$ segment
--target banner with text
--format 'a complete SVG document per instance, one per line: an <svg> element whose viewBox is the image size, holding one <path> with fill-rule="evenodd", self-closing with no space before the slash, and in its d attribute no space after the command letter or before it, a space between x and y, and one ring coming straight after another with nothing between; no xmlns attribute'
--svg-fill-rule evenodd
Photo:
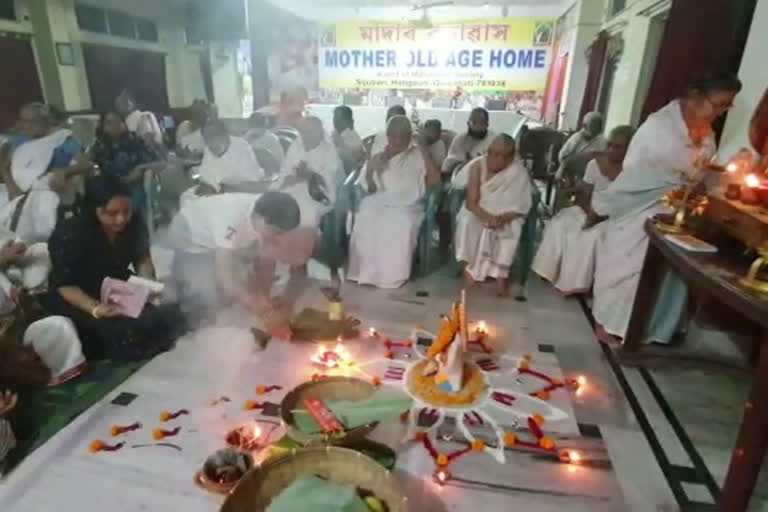
<svg viewBox="0 0 768 512"><path fill-rule="evenodd" d="M554 18L492 18L421 24L417 22L386 22L346 21L323 27L319 33L318 65L320 86L326 88L413 89L454 89L458 87L467 90L543 91L546 85L547 75L552 58L552 43L554 35Z"/></svg>

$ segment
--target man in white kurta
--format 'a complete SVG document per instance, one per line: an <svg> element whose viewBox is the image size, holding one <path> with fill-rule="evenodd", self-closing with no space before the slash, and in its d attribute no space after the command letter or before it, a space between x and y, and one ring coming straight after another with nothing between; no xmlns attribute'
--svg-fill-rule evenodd
<svg viewBox="0 0 768 512"><path fill-rule="evenodd" d="M297 127L300 135L288 149L276 187L294 197L299 205L301 213L301 226L318 228L323 215L331 211L336 200L337 192L344 176L343 165L333 143L326 139L322 123L317 117L310 116L300 119Z"/></svg>
<svg viewBox="0 0 768 512"><path fill-rule="evenodd" d="M202 132L206 145L201 163L197 170L199 184L192 187L183 193L181 199L182 206L196 198L224 191L238 191L249 192L251 187L256 187L264 183L265 173L258 163L250 146L244 139L230 135L223 123L215 121L207 124Z"/></svg>
<svg viewBox="0 0 768 512"><path fill-rule="evenodd" d="M583 152L601 152L606 149L607 141L603 136L604 124L603 116L598 112L590 112L584 116L582 129L571 135L562 147L558 155L560 164L560 169L558 175L562 174L563 164L571 157Z"/></svg>
<svg viewBox="0 0 768 512"><path fill-rule="evenodd" d="M593 315L605 333L623 338L628 327L648 242L645 223L650 217L667 211L662 202L665 193L686 183L698 173L699 166L716 152L714 137L710 131L694 140L682 112L684 100L675 100L647 118L635 134L625 159L623 173L592 203L597 214L610 216L598 248L595 274ZM682 300L677 300L667 308L668 318L672 320L670 325L658 328L667 332L658 335L657 340L668 342L685 307L685 289L681 288ZM706 106L711 99L703 98L701 103ZM663 283L660 298L668 285Z"/></svg>
<svg viewBox="0 0 768 512"><path fill-rule="evenodd" d="M497 280L499 296L508 296L508 275L517 250L519 239L526 216L532 204L532 190L531 181L526 169L516 157L514 139L503 133L494 139L486 156L474 161L470 173L466 203L458 215L455 241L457 261L464 265L465 276L469 285L483 281L490 277Z"/></svg>
<svg viewBox="0 0 768 512"><path fill-rule="evenodd" d="M424 213L423 200L427 187L440 184L440 172L423 146L413 143L410 121L404 116L396 116L391 118L387 128L388 143L384 150L371 158L367 165L364 178L369 194L361 203L355 220L350 243L350 259L347 278L360 284L370 284L382 288L397 288L406 282L410 276L412 259Z"/></svg>
<svg viewBox="0 0 768 512"><path fill-rule="evenodd" d="M334 130L332 136L333 142L344 165L345 172L349 173L360 168L365 159L365 150L361 138L354 128L354 119L352 110L349 106L343 105L335 108L333 118Z"/></svg>
<svg viewBox="0 0 768 512"><path fill-rule="evenodd" d="M592 287L597 245L606 223L596 223L598 219L591 206L593 200L607 188L621 171L623 162L633 131L630 126L620 126L610 132L607 154L589 162L583 179L579 187L580 204L563 209L547 223L537 254L532 265L532 270L545 279L549 281L561 292L567 295L588 292Z"/></svg>
<svg viewBox="0 0 768 512"><path fill-rule="evenodd" d="M485 154L496 135L489 128L489 112L483 108L478 107L471 111L467 124L467 132L458 135L454 138L448 151L448 155L442 163L442 172L451 173L454 177L452 184L457 188L464 188L468 182L469 168L468 163L477 157Z"/></svg>
<svg viewBox="0 0 768 512"><path fill-rule="evenodd" d="M267 129L267 121L265 116L258 112L254 112L249 119L249 130L245 133L244 138L251 146L259 163L267 172L267 174L276 174L280 170L285 154L283 147L278 136Z"/></svg>

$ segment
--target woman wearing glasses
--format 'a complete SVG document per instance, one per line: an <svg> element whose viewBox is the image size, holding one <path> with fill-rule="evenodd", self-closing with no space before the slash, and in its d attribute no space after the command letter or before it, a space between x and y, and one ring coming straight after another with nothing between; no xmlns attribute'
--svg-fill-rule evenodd
<svg viewBox="0 0 768 512"><path fill-rule="evenodd" d="M644 228L646 219L666 211L662 199L666 193L690 182L701 167L707 164L717 150L711 124L729 109L742 86L738 78L732 74L714 73L693 82L680 97L653 114L640 126L629 147L621 174L592 205L596 213L610 217L599 245L595 275L593 313L598 326L598 340L611 342L624 337L628 326L649 238ZM679 327L686 301L685 285L669 272L663 282L646 338L652 342L668 343Z"/></svg>

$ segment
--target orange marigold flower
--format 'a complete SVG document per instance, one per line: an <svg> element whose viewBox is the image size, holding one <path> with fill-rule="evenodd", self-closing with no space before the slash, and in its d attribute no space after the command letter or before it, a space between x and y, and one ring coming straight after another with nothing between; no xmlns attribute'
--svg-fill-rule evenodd
<svg viewBox="0 0 768 512"><path fill-rule="evenodd" d="M510 446L514 445L516 442L516 437L514 433L510 432L506 432L503 439L505 444L505 445Z"/></svg>
<svg viewBox="0 0 768 512"><path fill-rule="evenodd" d="M100 440L94 440L89 446L89 451L92 453L96 453L102 450L104 446L104 442Z"/></svg>
<svg viewBox="0 0 768 512"><path fill-rule="evenodd" d="M548 450L552 450L555 446L555 441L548 437L542 437L539 441L539 446L543 449Z"/></svg>
<svg viewBox="0 0 768 512"><path fill-rule="evenodd" d="M474 440L476 441L472 441L471 445L473 451L482 452L485 448L485 443L481 440Z"/></svg>
<svg viewBox="0 0 768 512"><path fill-rule="evenodd" d="M439 454L436 460L437 464L440 466L444 466L448 465L449 460L447 455L443 454Z"/></svg>

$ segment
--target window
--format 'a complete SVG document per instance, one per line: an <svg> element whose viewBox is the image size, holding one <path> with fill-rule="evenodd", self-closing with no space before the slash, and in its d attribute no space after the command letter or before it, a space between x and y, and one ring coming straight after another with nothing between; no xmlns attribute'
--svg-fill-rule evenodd
<svg viewBox="0 0 768 512"><path fill-rule="evenodd" d="M186 41L187 45L202 45L204 42L204 37L200 25L196 24L186 25Z"/></svg>
<svg viewBox="0 0 768 512"><path fill-rule="evenodd" d="M76 7L76 15L79 27L83 30L100 33L108 33L105 10L94 7L78 4Z"/></svg>
<svg viewBox="0 0 768 512"><path fill-rule="evenodd" d="M134 18L121 12L110 10L106 10L109 29L109 33L114 36L127 38L136 39L136 30L134 20Z"/></svg>
<svg viewBox="0 0 768 512"><path fill-rule="evenodd" d="M154 42L158 42L158 30L156 24L152 21L147 19L141 18L136 18L135 20L138 39L146 41Z"/></svg>
<svg viewBox="0 0 768 512"><path fill-rule="evenodd" d="M78 24L81 30L111 35L116 37L153 42L158 42L159 38L157 25L154 21L144 18L135 17L124 12L81 4L76 4L76 13Z"/></svg>
<svg viewBox="0 0 768 512"><path fill-rule="evenodd" d="M611 15L615 15L624 10L626 6L627 0L613 0L612 5L612 10Z"/></svg>
<svg viewBox="0 0 768 512"><path fill-rule="evenodd" d="M3 19L16 21L18 19L16 17L15 0L0 0L0 19Z"/></svg>

